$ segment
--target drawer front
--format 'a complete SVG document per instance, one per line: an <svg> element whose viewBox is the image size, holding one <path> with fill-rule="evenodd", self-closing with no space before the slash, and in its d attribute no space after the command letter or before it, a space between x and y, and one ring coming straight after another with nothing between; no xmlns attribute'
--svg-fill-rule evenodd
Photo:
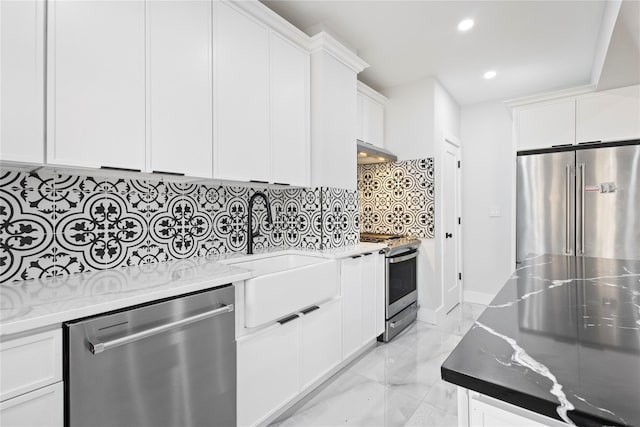
<svg viewBox="0 0 640 427"><path fill-rule="evenodd" d="M45 386L58 382L62 380L62 330L58 330L43 332L7 341L0 343L0 401L2 401Z"/></svg>
<svg viewBox="0 0 640 427"><path fill-rule="evenodd" d="M20 426L37 427L41 426L52 427L62 427L64 419L63 416L63 404L64 400L63 383L60 382L0 403L0 424L4 427L16 427Z"/></svg>

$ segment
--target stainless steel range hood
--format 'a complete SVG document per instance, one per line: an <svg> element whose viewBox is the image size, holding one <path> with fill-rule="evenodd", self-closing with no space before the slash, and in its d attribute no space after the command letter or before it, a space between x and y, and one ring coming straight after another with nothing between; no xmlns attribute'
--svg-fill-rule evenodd
<svg viewBox="0 0 640 427"><path fill-rule="evenodd" d="M372 144L357 140L357 164L365 164L389 162L393 162L397 161L397 156L394 154L382 148L376 146Z"/></svg>

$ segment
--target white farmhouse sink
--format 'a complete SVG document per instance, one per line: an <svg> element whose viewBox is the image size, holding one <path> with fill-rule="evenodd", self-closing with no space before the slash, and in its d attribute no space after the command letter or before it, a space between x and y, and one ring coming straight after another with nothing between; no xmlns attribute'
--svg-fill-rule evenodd
<svg viewBox="0 0 640 427"><path fill-rule="evenodd" d="M312 256L288 254L254 260L235 262L233 265L254 271L257 276L245 281L245 327L255 327L270 322L327 299L339 293L339 279L336 261Z"/></svg>

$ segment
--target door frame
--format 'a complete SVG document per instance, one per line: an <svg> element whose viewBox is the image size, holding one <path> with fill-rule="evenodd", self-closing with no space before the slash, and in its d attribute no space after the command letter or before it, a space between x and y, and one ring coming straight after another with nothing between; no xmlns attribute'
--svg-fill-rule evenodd
<svg viewBox="0 0 640 427"><path fill-rule="evenodd" d="M452 135L445 133L442 140L441 153L442 160L444 160L444 154L449 146L453 146L457 151L457 159L462 166L462 145L460 140ZM455 250L457 255L457 272L461 274L463 270L462 248L463 236L463 228L461 222L455 225L454 233L457 239L455 241L456 246ZM457 218L461 218L462 208L462 169L461 166L456 169L457 183L455 190L456 206L455 218L454 224L457 222ZM442 293L441 308L445 309L445 294L446 290L445 273L445 258L441 256L440 264L441 272L440 276ZM464 302L463 297L464 276L458 280L459 289L458 290L458 306ZM444 255L445 238L444 237L445 230L443 229L440 234L440 253ZM443 207L439 210L443 216L441 223L444 229L444 200L442 200ZM441 188L444 190L445 185L443 181ZM443 310L443 315L449 314ZM444 167L444 162L440 162ZM443 191L442 197L445 196Z"/></svg>

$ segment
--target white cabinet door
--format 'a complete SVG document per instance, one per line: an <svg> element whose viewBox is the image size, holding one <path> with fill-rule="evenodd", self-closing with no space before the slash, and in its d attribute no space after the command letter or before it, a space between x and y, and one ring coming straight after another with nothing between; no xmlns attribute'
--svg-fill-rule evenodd
<svg viewBox="0 0 640 427"><path fill-rule="evenodd" d="M64 401L63 383L59 382L2 402L0 405L0 425L8 427L17 427L21 426L28 427L62 427L64 423L63 407Z"/></svg>
<svg viewBox="0 0 640 427"><path fill-rule="evenodd" d="M362 328L361 345L365 344L377 336L376 323L376 256L371 253L364 255L361 259L361 284Z"/></svg>
<svg viewBox="0 0 640 427"><path fill-rule="evenodd" d="M386 286L386 261L384 255L377 253L375 256L375 269L376 273L375 282L375 322L376 336L382 334L385 330Z"/></svg>
<svg viewBox="0 0 640 427"><path fill-rule="evenodd" d="M583 142L601 141L603 142L636 139L640 139L640 85L627 87L584 95L577 97L576 124L576 139L578 143Z"/></svg>
<svg viewBox="0 0 640 427"><path fill-rule="evenodd" d="M334 299L322 305L316 310L302 316L301 321L302 325L301 342L301 390L309 386L340 363L342 359L341 348L342 342L341 299Z"/></svg>
<svg viewBox="0 0 640 427"><path fill-rule="evenodd" d="M343 360L347 358L357 351L361 346L363 341L362 322L363 315L362 298L362 289L361 258L350 258L342 260L341 269L342 303L343 307L343 345L342 356Z"/></svg>
<svg viewBox="0 0 640 427"><path fill-rule="evenodd" d="M48 2L47 115L47 163L75 166L94 167L108 166L143 170L145 166L145 2L140 0L120 1L85 1L60 0Z"/></svg>
<svg viewBox="0 0 640 427"><path fill-rule="evenodd" d="M567 425L560 422L508 404L500 404L511 407L514 411L518 411L518 414L486 403L472 398L469 401L469 427L533 427L554 426Z"/></svg>
<svg viewBox="0 0 640 427"><path fill-rule="evenodd" d="M356 139L363 142L366 142L364 119L365 110L365 96L358 92L357 97L357 102L356 125Z"/></svg>
<svg viewBox="0 0 640 427"><path fill-rule="evenodd" d="M366 142L382 148L383 147L384 131L384 106L378 102L365 95L359 94L361 105L361 112L362 140Z"/></svg>
<svg viewBox="0 0 640 427"><path fill-rule="evenodd" d="M309 186L310 169L309 142L309 54L285 40L275 33L271 33L270 42L270 65L271 133L271 182L282 183L298 186Z"/></svg>
<svg viewBox="0 0 640 427"><path fill-rule="evenodd" d="M246 426L258 424L286 402L295 396L299 389L299 320L294 320L282 325L276 324L264 331L252 336L238 340L237 349L237 422L239 426Z"/></svg>
<svg viewBox="0 0 640 427"><path fill-rule="evenodd" d="M313 52L311 58L311 159L312 186L322 186L355 190L357 186L356 115L357 103L356 72L325 51Z"/></svg>
<svg viewBox="0 0 640 427"><path fill-rule="evenodd" d="M214 176L219 179L268 181L270 176L269 95L269 30L244 14L226 2L216 2L216 43L215 99Z"/></svg>
<svg viewBox="0 0 640 427"><path fill-rule="evenodd" d="M367 122L370 141L372 144L382 148L384 147L384 106L376 101L371 100L369 105L368 124Z"/></svg>
<svg viewBox="0 0 640 427"><path fill-rule="evenodd" d="M0 4L0 66L0 106L0 159L19 162L34 163L44 163L44 32L45 0L40 0L3 0Z"/></svg>
<svg viewBox="0 0 640 427"><path fill-rule="evenodd" d="M522 150L542 148L547 148L555 145L574 144L575 140L575 98L565 99L522 107L517 112L517 149Z"/></svg>
<svg viewBox="0 0 640 427"><path fill-rule="evenodd" d="M151 1L147 3L147 74L149 93L148 99L150 159L150 170L157 171L179 173L195 177L211 178L213 169L212 112L213 81L212 76L212 0L192 0L182 1L172 0L168 1Z"/></svg>

